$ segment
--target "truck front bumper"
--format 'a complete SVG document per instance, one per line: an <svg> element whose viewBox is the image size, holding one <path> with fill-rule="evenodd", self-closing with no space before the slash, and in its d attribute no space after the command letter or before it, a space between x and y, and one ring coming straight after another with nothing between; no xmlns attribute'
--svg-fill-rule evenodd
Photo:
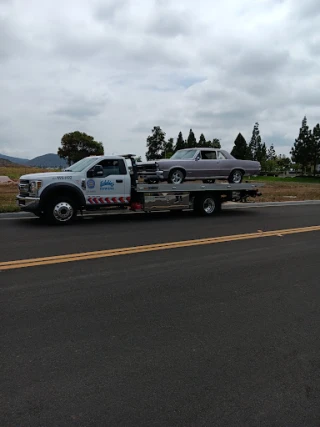
<svg viewBox="0 0 320 427"><path fill-rule="evenodd" d="M40 198L36 197L29 197L17 196L16 198L17 204L20 208L22 211L31 212L35 212L39 211L40 202Z"/></svg>

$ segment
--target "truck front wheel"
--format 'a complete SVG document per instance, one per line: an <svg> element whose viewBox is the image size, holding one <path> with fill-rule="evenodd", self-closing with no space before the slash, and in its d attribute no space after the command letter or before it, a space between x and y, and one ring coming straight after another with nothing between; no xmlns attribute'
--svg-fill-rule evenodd
<svg viewBox="0 0 320 427"><path fill-rule="evenodd" d="M75 200L69 197L60 197L48 202L45 210L45 214L46 218L49 223L58 224L69 224L74 220L77 215L77 208Z"/></svg>
<svg viewBox="0 0 320 427"><path fill-rule="evenodd" d="M221 200L219 196L208 194L209 195L203 194L201 194L195 198L194 205L194 209L196 213L201 215L204 216L210 216L215 214L221 210Z"/></svg>

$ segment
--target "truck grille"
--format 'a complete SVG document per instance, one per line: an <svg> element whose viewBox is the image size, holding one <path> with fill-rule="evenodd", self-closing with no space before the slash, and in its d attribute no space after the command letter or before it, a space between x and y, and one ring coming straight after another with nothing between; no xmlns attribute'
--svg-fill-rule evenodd
<svg viewBox="0 0 320 427"><path fill-rule="evenodd" d="M27 196L29 193L29 180L20 180L19 187L19 191L20 195L25 196Z"/></svg>

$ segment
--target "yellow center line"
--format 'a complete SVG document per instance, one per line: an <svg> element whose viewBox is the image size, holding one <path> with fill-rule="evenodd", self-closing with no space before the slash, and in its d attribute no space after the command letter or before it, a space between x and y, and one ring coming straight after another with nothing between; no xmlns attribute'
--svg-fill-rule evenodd
<svg viewBox="0 0 320 427"><path fill-rule="evenodd" d="M122 248L70 254L55 256L0 262L0 271L7 270L56 264L79 261L126 255L156 251L189 247L196 246L253 239L267 237L281 237L286 235L310 232L315 231L320 231L320 226L310 226L312 227L294 228L268 231L264 232L260 230L255 233L250 233L208 238L181 241L147 245Z"/></svg>

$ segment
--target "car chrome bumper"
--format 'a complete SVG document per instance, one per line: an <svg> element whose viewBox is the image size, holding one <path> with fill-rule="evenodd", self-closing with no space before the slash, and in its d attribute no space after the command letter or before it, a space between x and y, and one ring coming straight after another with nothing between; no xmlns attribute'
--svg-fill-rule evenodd
<svg viewBox="0 0 320 427"><path fill-rule="evenodd" d="M39 210L40 202L40 198L36 197L29 197L17 196L16 198L17 204L21 209L22 211L33 212L37 211Z"/></svg>

